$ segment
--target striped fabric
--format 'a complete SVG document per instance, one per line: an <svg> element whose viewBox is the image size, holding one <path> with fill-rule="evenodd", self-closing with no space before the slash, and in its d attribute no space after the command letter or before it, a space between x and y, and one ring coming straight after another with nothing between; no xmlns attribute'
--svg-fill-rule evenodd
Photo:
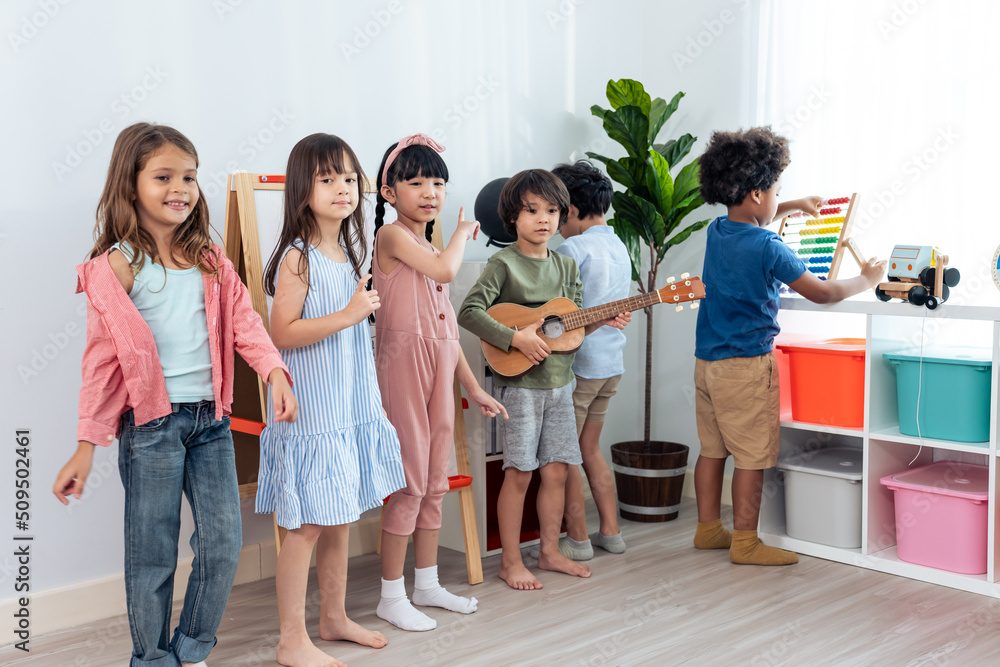
<svg viewBox="0 0 1000 667"><path fill-rule="evenodd" d="M275 513L278 525L293 530L304 524L339 525L356 521L362 512L381 505L384 498L405 485L398 436L383 412L376 376L368 322L363 321L311 345L282 351L282 357L296 381L296 396L300 405L298 420L293 424L273 422L272 403L268 401L268 426L261 435L261 452L256 509L257 513ZM309 255L310 287L303 308L303 319L320 317L345 309L356 288L358 279L349 263L334 263L312 246Z"/></svg>

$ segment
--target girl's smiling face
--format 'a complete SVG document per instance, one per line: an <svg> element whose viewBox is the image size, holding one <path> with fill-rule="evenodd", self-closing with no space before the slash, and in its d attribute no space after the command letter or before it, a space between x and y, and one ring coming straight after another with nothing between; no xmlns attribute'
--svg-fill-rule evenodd
<svg viewBox="0 0 1000 667"><path fill-rule="evenodd" d="M197 182L197 164L195 158L173 144L167 144L152 154L136 177L136 191L134 203L140 227L155 235L157 231L173 233L187 220L199 200L200 192Z"/></svg>
<svg viewBox="0 0 1000 667"><path fill-rule="evenodd" d="M445 200L446 190L445 179L436 177L426 177L421 174L411 179L396 182L393 186L382 185L382 195L390 205L392 205L401 221L422 224L432 221L439 213Z"/></svg>
<svg viewBox="0 0 1000 667"><path fill-rule="evenodd" d="M352 214L359 204L359 195L358 176L350 160L344 157L345 173L316 174L314 180L309 202L309 206L318 222L341 222Z"/></svg>

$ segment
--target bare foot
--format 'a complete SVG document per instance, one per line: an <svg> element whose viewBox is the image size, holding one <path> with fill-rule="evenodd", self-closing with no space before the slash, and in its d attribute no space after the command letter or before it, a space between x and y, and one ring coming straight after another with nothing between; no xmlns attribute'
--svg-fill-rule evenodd
<svg viewBox="0 0 1000 667"><path fill-rule="evenodd" d="M343 640L374 648L382 648L387 645L387 639L382 633L366 629L347 617L337 622L321 616L319 632L320 637L327 641L334 641Z"/></svg>
<svg viewBox="0 0 1000 667"><path fill-rule="evenodd" d="M279 640L276 658L278 663L287 667L346 667L345 664L328 655L305 638L304 641L298 642Z"/></svg>
<svg viewBox="0 0 1000 667"><path fill-rule="evenodd" d="M543 588L542 583L521 563L510 566L506 566L501 562L498 572L498 576L502 579L512 588L519 590L537 590Z"/></svg>
<svg viewBox="0 0 1000 667"><path fill-rule="evenodd" d="M585 564L571 560L557 550L553 554L548 554L544 552L540 552L538 558L538 565L540 569L562 572L574 576L585 578L591 577L591 570Z"/></svg>

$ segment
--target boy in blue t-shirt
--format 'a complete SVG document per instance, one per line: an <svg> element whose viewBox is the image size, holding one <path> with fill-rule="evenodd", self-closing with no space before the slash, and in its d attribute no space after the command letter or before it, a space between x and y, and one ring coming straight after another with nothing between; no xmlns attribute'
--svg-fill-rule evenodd
<svg viewBox="0 0 1000 667"><path fill-rule="evenodd" d="M772 349L778 326L779 287L783 282L802 296L817 303L833 303L876 286L885 270L886 261L869 260L857 278L821 281L773 231L763 229L774 220L797 210L817 217L820 199L813 197L778 204L781 174L789 163L787 140L772 133L767 126L740 132L715 132L700 160L701 193L706 202L725 204L729 212L708 225L703 277L707 292L697 319L695 380L697 425L701 448L694 476L699 519L693 544L700 549L728 548L733 564L784 565L798 562L797 554L764 545L757 536L763 470L776 464L779 446L780 411L777 368ZM732 485L734 528L732 534L721 526L720 509L725 461L732 454L736 467Z"/></svg>
<svg viewBox="0 0 1000 667"><path fill-rule="evenodd" d="M606 221L605 216L611 205L613 189L610 179L586 160L556 166L552 171L566 186L570 199L569 214L558 230L565 240L555 251L576 259L583 287L583 307L587 308L627 298L631 284L631 261L626 247ZM577 382L573 395L577 432L585 471L599 515L599 531L596 536L597 545L613 553L624 553L626 548L618 523L614 478L600 447L600 437L611 396L615 394L624 369L623 351L625 344L625 334L615 327L602 327L587 337L576 353L573 370ZM593 546L588 534L585 512L583 479L577 466L569 466L565 491L565 517L567 536L559 541L560 552L574 560L587 560L593 557ZM630 312L624 319L631 320Z"/></svg>

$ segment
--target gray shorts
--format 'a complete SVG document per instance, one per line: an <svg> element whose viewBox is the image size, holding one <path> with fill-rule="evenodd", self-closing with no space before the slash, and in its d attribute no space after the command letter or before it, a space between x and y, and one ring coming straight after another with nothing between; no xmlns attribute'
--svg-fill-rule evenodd
<svg viewBox="0 0 1000 667"><path fill-rule="evenodd" d="M576 465L583 463L577 437L573 398L573 394L576 384L575 380L564 386L553 389L537 389L505 386L494 388L495 397L507 409L509 419L498 421L503 442L504 468L512 467L524 471L531 471L552 462L558 462Z"/></svg>

